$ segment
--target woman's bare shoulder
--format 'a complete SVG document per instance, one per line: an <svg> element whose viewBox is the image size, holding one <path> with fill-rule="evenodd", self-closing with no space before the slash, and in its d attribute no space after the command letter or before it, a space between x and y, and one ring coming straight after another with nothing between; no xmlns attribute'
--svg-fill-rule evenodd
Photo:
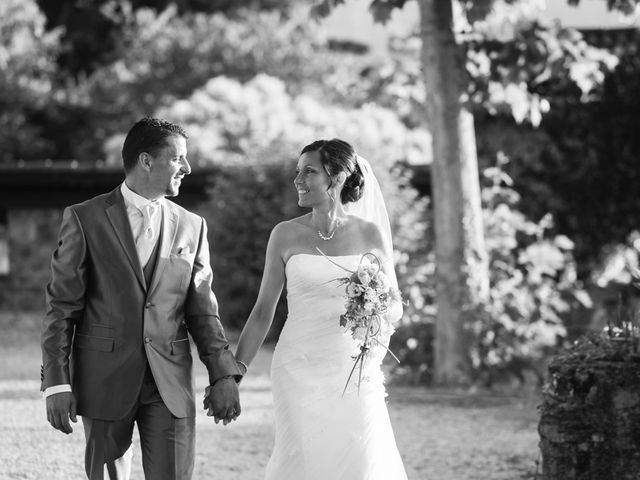
<svg viewBox="0 0 640 480"><path fill-rule="evenodd" d="M369 221L356 216L349 216L349 222L352 223L353 227L364 236L369 237L376 242L381 241L382 237L382 233L380 229L376 223Z"/></svg>
<svg viewBox="0 0 640 480"><path fill-rule="evenodd" d="M384 236L379 226L375 223L355 216L350 216L350 222L352 222L354 232L358 233L357 237L361 238L366 250L376 254L376 255L380 255L387 250L385 243Z"/></svg>
<svg viewBox="0 0 640 480"><path fill-rule="evenodd" d="M279 222L271 232L271 236L269 239L269 247L274 254L278 255L282 260L286 264L291 255L297 253L308 250L308 247L303 243L310 233L309 224L309 214Z"/></svg>
<svg viewBox="0 0 640 480"><path fill-rule="evenodd" d="M298 235L300 232L300 228L308 227L309 223L309 214L308 214L297 217L280 222L276 224L272 231L272 235L285 236L294 235Z"/></svg>
<svg viewBox="0 0 640 480"><path fill-rule="evenodd" d="M299 250L299 244L304 235L309 230L308 221L304 216L302 216L277 223L272 230L269 241L269 249L279 256L285 263L293 251Z"/></svg>

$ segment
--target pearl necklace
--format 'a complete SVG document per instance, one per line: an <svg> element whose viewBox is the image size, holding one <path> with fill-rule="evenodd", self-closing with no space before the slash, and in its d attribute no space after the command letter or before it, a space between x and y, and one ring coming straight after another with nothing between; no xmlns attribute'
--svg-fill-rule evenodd
<svg viewBox="0 0 640 480"><path fill-rule="evenodd" d="M342 226L343 222L340 218L336 220L336 225L333 231L329 235L325 236L319 228L317 229L317 233L320 239L324 241L331 241L334 236L337 230Z"/></svg>

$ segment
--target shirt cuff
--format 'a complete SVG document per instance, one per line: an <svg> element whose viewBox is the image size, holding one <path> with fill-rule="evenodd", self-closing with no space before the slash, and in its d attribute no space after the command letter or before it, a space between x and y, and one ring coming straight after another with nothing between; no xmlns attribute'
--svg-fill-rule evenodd
<svg viewBox="0 0 640 480"><path fill-rule="evenodd" d="M43 393L43 398L46 398L54 394L65 392L72 392L71 385L69 384L64 384L60 385L56 385L51 387L46 388Z"/></svg>

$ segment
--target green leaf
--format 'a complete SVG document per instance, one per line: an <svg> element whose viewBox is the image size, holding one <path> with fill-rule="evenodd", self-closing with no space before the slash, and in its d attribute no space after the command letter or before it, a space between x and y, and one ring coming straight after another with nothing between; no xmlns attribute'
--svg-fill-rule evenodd
<svg viewBox="0 0 640 480"><path fill-rule="evenodd" d="M607 6L609 10L616 10L626 15L631 15L635 13L635 7L639 4L638 0L607 0ZM571 5L576 6L580 4L580 0L567 0L568 4Z"/></svg>
<svg viewBox="0 0 640 480"><path fill-rule="evenodd" d="M396 8L402 9L406 1L407 0L373 0L369 8L375 22L385 24L391 17L392 11Z"/></svg>
<svg viewBox="0 0 640 480"><path fill-rule="evenodd" d="M312 6L311 11L311 16L316 19L320 19L328 17L331 12L331 10L339 5L344 3L344 0L322 0L322 1Z"/></svg>

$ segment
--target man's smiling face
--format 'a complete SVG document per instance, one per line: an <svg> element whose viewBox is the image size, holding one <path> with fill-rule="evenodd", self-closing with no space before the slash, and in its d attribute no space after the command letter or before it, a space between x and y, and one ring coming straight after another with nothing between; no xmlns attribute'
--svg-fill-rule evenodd
<svg viewBox="0 0 640 480"><path fill-rule="evenodd" d="M186 139L181 136L174 135L167 138L165 146L158 150L156 156L151 156L152 160L150 172L150 185L155 193L161 196L173 197L178 195L181 182L183 177L191 172L190 166L187 160L187 152Z"/></svg>

